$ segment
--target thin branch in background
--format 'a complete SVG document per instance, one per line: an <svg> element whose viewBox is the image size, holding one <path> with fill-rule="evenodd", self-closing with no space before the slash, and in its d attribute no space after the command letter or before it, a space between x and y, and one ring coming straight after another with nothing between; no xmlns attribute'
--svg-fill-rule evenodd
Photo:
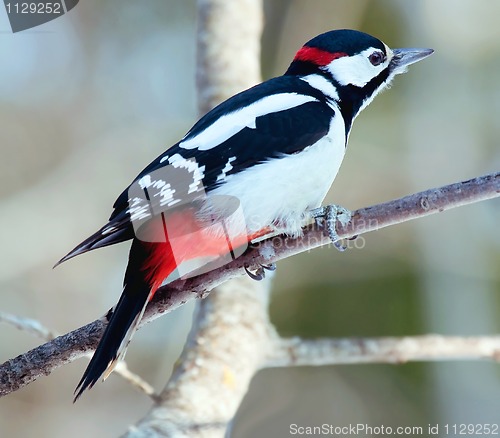
<svg viewBox="0 0 500 438"><path fill-rule="evenodd" d="M29 318L16 316L16 315L6 313L0 311L0 321L8 324L18 329L29 333L44 340L49 341L54 339L60 334L43 326L39 321Z"/></svg>
<svg viewBox="0 0 500 438"><path fill-rule="evenodd" d="M121 360L117 364L113 372L116 373L126 381L141 392L145 394L151 398L154 402L158 402L159 398L154 389L147 381L137 374L130 371L125 361Z"/></svg>
<svg viewBox="0 0 500 438"><path fill-rule="evenodd" d="M0 311L0 321L8 324L22 331L24 331L36 336L46 341L50 341L58 337L60 335L55 331L47 328L38 321L34 319L22 317ZM130 371L125 361L120 361L114 371L118 375L134 387L156 401L157 397L152 386L138 375ZM92 357L92 352L88 352L83 356Z"/></svg>
<svg viewBox="0 0 500 438"><path fill-rule="evenodd" d="M275 339L273 348L269 350L269 354L262 368L300 366L315 366L369 363L405 363L410 361L487 359L496 361L500 361L500 336L459 337L455 336L426 335L406 337L319 339L310 340L298 338Z"/></svg>

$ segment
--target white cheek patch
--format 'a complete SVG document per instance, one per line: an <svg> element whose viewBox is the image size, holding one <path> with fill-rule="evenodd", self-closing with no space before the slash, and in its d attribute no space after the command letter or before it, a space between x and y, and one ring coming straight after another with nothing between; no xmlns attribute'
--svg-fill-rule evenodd
<svg viewBox="0 0 500 438"><path fill-rule="evenodd" d="M386 68L390 61L389 55L386 60L386 61L377 66L372 65L368 58L372 53L380 49L370 48L358 54L353 56L342 57L334 60L325 67L339 84L343 86L348 85L353 85L357 87L363 87Z"/></svg>
<svg viewBox="0 0 500 438"><path fill-rule="evenodd" d="M256 118L260 116L289 109L311 101L318 101L314 97L295 93L280 93L265 97L253 103L238 110L222 116L200 133L179 143L179 147L186 149L197 149L203 151L212 149L225 141L246 127L255 129Z"/></svg>

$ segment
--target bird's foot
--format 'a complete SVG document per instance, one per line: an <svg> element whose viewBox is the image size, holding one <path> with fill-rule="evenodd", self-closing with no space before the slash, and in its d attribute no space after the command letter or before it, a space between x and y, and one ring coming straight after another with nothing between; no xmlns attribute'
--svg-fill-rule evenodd
<svg viewBox="0 0 500 438"><path fill-rule="evenodd" d="M267 265L259 264L257 268L254 272L252 272L248 269L251 267L247 264L244 265L244 268L249 277L253 279L253 280L260 281L265 278L265 271L275 271L276 269L276 264L272 263Z"/></svg>
<svg viewBox="0 0 500 438"><path fill-rule="evenodd" d="M352 217L352 213L344 207L332 204L317 208L310 211L311 217L315 219L319 223L318 219L322 217L322 223L326 228L329 237L336 248L342 252L346 250L347 246L343 245L337 231L337 222L345 227L350 221Z"/></svg>

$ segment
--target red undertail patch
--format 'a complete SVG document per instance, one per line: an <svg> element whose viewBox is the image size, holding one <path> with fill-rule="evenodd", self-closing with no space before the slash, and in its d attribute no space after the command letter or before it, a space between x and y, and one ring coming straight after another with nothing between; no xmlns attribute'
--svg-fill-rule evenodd
<svg viewBox="0 0 500 438"><path fill-rule="evenodd" d="M203 258L214 259L221 258L225 260L227 255L231 253L230 260L234 249L238 247L245 247L250 238L243 229L240 235L233 235L229 242L226 235L214 233L209 226L198 221L194 209L188 207L167 215L158 216L142 228L136 237L142 240L142 244L148 254L141 267L147 281L151 286L152 293L150 299L164 280L183 263L196 259Z"/></svg>

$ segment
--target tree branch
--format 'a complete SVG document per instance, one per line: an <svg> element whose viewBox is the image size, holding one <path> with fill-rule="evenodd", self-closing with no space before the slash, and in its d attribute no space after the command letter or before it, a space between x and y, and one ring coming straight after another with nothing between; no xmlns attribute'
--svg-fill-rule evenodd
<svg viewBox="0 0 500 438"><path fill-rule="evenodd" d="M330 243L322 227L313 224L305 227L303 235L297 239L278 235L249 248L241 257L222 267L202 275L185 280L178 280L159 289L146 311L141 326L195 298L202 298L215 287L231 279L244 274L244 264L254 265L274 262L311 249ZM339 230L340 237L347 238L439 212L500 196L500 171L491 174L465 181L421 192L388 202L357 210L353 214L352 222ZM48 375L55 369L78 358L95 349L105 327L105 319L102 318L22 354L0 365L0 396L6 395L28 384L43 375Z"/></svg>
<svg viewBox="0 0 500 438"><path fill-rule="evenodd" d="M463 337L434 335L425 336L372 338L360 338L324 339L307 340L299 338L282 339L278 337L274 339L273 348L269 349L269 354L262 366L264 368L298 366L315 366L369 363L404 363L410 361L439 360L490 359L500 362L500 336Z"/></svg>

